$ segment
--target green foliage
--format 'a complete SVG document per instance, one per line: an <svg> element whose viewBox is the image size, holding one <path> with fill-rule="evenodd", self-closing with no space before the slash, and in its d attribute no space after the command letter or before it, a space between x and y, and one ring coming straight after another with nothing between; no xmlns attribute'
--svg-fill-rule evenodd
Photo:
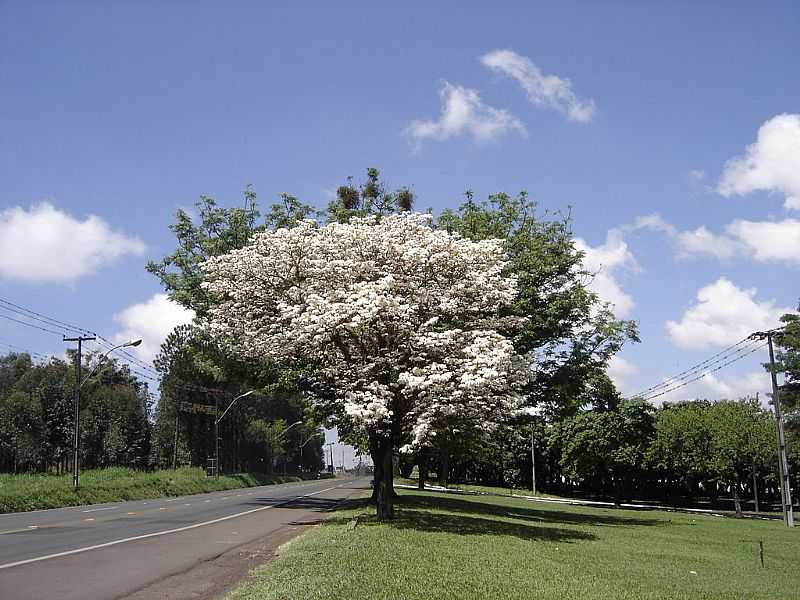
<svg viewBox="0 0 800 600"><path fill-rule="evenodd" d="M596 409L581 412L558 423L551 431L551 446L560 447L560 463L568 475L580 478L606 481L609 488L614 487L617 493L623 479L641 470L653 430L653 414L656 410L648 403L641 400L623 400L611 409Z"/></svg>
<svg viewBox="0 0 800 600"><path fill-rule="evenodd" d="M389 191L384 183L380 178L380 173L377 168L371 167L367 169L366 179L361 185L357 186L353 183L352 177L348 177L347 182L336 190L336 198L329 203L327 210L327 220L333 222L347 222L350 218L371 215L385 215L412 209L415 197L412 191L407 187L402 187L394 191Z"/></svg>
<svg viewBox="0 0 800 600"><path fill-rule="evenodd" d="M712 469L709 461L711 454L711 439L709 427L709 401L696 401L676 404L666 404L659 410L654 423L655 432L653 441L648 451L648 459L654 467L666 472L697 479L708 479L711 475Z"/></svg>
<svg viewBox="0 0 800 600"><path fill-rule="evenodd" d="M42 364L33 364L27 355L10 354L0 358L0 470L16 472L45 471L61 471L71 468L74 427L74 368L65 361L54 359ZM103 359L105 365L83 384L81 395L81 462L87 468L122 465L140 468L147 468L150 446L149 397L147 387L132 376L127 367L111 359ZM88 353L83 356L84 373L91 372L101 358L98 354Z"/></svg>
<svg viewBox="0 0 800 600"><path fill-rule="evenodd" d="M762 471L771 468L775 450L775 435L774 424L769 412L760 407L755 400L748 399L737 401L721 401L717 402L697 401L664 406L658 413L655 424L655 436L647 454L653 465L669 473L699 479L717 478L729 484L746 479L753 470Z"/></svg>
<svg viewBox="0 0 800 600"><path fill-rule="evenodd" d="M635 322L617 320L609 308L601 303L596 295L587 289L586 283L591 276L582 266L582 253L575 248L571 228L571 216L545 213L540 218L536 204L524 191L513 197L503 193L491 194L487 201L477 202L468 191L464 202L457 211L446 209L438 219L438 226L474 240L495 238L504 240L510 261L509 272L518 279L519 297L508 313L512 316L524 318L525 325L515 339L518 352L535 356L537 374L529 397L532 405L546 403L552 414L571 414L596 399L598 388L608 387L609 382L605 374L610 359L629 341L639 341Z"/></svg>
<svg viewBox="0 0 800 600"><path fill-rule="evenodd" d="M793 420L795 416L794 413L800 413L800 314L789 313L782 316L781 320L786 328L774 336L776 365L777 372L784 374L784 382L779 391L782 406Z"/></svg>
<svg viewBox="0 0 800 600"><path fill-rule="evenodd" d="M146 269L158 278L173 301L195 311L198 316L204 316L212 300L200 285L203 279L201 265L210 257L224 254L246 245L254 233L265 229L291 226L314 213L313 209L287 194L282 194L279 203L273 205L263 222L259 223L260 214L255 193L249 186L244 192L244 207L221 208L214 199L203 195L195 204L198 217L197 223L189 213L180 208L176 213L176 222L169 227L177 239L177 250L158 261L147 262Z"/></svg>

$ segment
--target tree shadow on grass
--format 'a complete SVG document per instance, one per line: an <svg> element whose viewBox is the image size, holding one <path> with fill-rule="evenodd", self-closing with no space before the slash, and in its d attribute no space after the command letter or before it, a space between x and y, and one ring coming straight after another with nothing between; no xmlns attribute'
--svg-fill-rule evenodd
<svg viewBox="0 0 800 600"><path fill-rule="evenodd" d="M436 509L451 512L485 515L543 523L597 526L658 526L665 523L658 519L644 519L601 514L594 510L583 512L571 511L569 505L559 505L557 509L544 510L514 505L500 505L482 501L474 497L465 498L434 496L424 493L406 493L400 495L399 504L410 509Z"/></svg>
<svg viewBox="0 0 800 600"><path fill-rule="evenodd" d="M396 519L388 524L391 528L404 529L434 533L447 533L461 535L485 535L515 537L527 541L535 540L568 543L579 541L596 540L596 535L585 531L546 526L537 526L532 524L457 514L419 510L408 510L404 509L397 512ZM370 518L366 525L376 521Z"/></svg>

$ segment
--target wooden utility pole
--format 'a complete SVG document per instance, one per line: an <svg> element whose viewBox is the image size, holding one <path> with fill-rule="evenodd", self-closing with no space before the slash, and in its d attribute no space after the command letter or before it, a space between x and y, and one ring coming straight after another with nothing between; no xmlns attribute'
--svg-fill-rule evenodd
<svg viewBox="0 0 800 600"><path fill-rule="evenodd" d="M789 470L786 449L782 411L780 404L777 376L774 358L773 340L774 331L767 331L766 336L768 343L770 363L770 371L773 394L772 400L775 412L777 433L779 472L781 488L781 498L783 515L785 526L794 527L793 507L791 497Z"/></svg>
<svg viewBox="0 0 800 600"><path fill-rule="evenodd" d="M73 470L73 486L76 490L79 486L80 471L79 462L80 426L80 390L82 382L81 372L82 362L82 341L96 341L96 336L78 336L73 338L62 338L66 342L77 342L76 366L74 400L74 407L75 411L74 422Z"/></svg>

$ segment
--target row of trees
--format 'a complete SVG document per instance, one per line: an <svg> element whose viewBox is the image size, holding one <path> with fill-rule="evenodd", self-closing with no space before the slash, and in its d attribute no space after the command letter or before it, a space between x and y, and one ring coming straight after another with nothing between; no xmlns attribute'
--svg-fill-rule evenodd
<svg viewBox="0 0 800 600"><path fill-rule="evenodd" d="M205 352L215 348L185 325L169 335L155 364L164 372L161 401L155 404L146 384L133 375L127 365L111 359L93 353L83 354L83 374L93 373L81 387L81 468L86 469L122 466L140 469L167 468L186 465L204 466L214 454L214 409L218 404L222 413L233 398L200 368L194 369L185 361L202 361ZM67 360L55 358L36 363L27 353L10 353L0 357L0 472L69 472L73 467L75 359L77 354L69 350ZM272 473L276 466L289 473L318 471L322 466L322 433L318 426L319 419L307 411L307 403L294 388L276 385L259 389L249 402L235 405L220 425L220 456L223 473L246 471ZM243 386L257 376L237 380ZM205 412L194 412L199 405Z"/></svg>
<svg viewBox="0 0 800 600"><path fill-rule="evenodd" d="M74 352L68 350L68 360L53 359L37 364L26 354L11 353L0 357L0 470L7 472L52 471L63 472L71 468L73 456L74 414L73 394L75 385ZM135 378L127 367L112 360L105 360L93 376L86 380L82 388L81 418L82 440L82 467L89 468L114 466L149 467L151 447L150 398L147 386ZM90 353L83 357L85 373L90 373L97 365L100 355Z"/></svg>
<svg viewBox="0 0 800 600"><path fill-rule="evenodd" d="M721 495L731 498L735 509L740 513L742 493L758 505L758 498L779 501L774 416L754 399L712 402L701 400L662 405L659 409L645 401L633 399L592 407L550 423L540 418L523 418L504 427L502 435L474 440L464 451L447 449L447 458L441 452L406 460L404 466L407 474L416 462L422 474L432 469L449 480L482 484L532 488L531 446L535 447L537 488L556 493L600 495L620 500L645 498L690 503L703 496L715 503ZM795 450L790 461L796 486L800 455ZM789 445L794 448L800 440L794 428L789 428Z"/></svg>

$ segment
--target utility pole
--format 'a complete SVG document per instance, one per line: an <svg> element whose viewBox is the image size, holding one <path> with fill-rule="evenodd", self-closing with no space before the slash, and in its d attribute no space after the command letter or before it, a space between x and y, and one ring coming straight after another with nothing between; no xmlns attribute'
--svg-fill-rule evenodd
<svg viewBox="0 0 800 600"><path fill-rule="evenodd" d="M774 358L773 341L774 331L767 331L766 335L769 351L771 380L773 393L772 399L776 418L779 471L781 487L781 497L784 522L787 527L794 527L794 520L790 486L789 470L786 449L782 411L780 404L776 370Z"/></svg>
<svg viewBox="0 0 800 600"><path fill-rule="evenodd" d="M96 340L96 336L80 336L72 338L62 338L66 342L77 342L76 367L74 401L75 414L74 421L73 486L76 490L79 486L79 479L80 475L79 460L80 426L79 422L80 400L80 390L82 383L81 373L82 351L82 342Z"/></svg>
<svg viewBox="0 0 800 600"><path fill-rule="evenodd" d="M215 421L214 425L215 445L215 479L219 479L219 395L215 393Z"/></svg>
<svg viewBox="0 0 800 600"><path fill-rule="evenodd" d="M536 497L536 474L535 451L535 430L532 424L531 429L531 448L532 470L532 495Z"/></svg>

